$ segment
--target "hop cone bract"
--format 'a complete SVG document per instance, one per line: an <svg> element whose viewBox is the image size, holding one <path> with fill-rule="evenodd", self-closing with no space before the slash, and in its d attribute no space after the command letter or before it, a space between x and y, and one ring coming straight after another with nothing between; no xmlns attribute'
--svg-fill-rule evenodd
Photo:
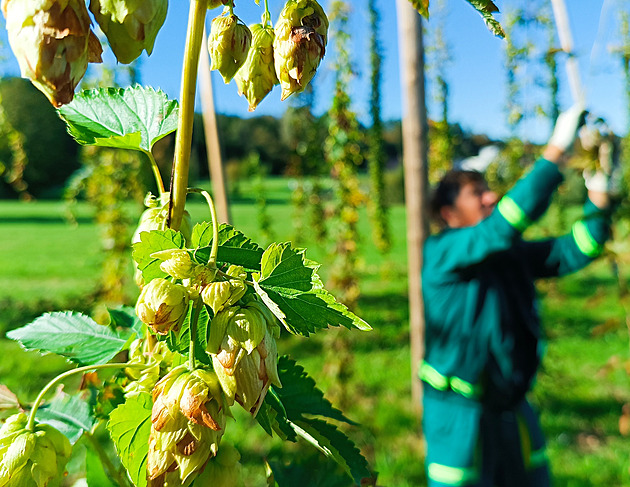
<svg viewBox="0 0 630 487"><path fill-rule="evenodd" d="M274 32L272 26L264 26L261 24L255 24L250 27L252 34L252 44L249 50L247 58L244 65L236 72L235 79L240 95L244 95L249 103L249 111L253 111L257 106L273 88L279 82L275 72L273 52Z"/></svg>
<svg viewBox="0 0 630 487"><path fill-rule="evenodd" d="M149 440L148 469L148 477L151 485L188 485L202 470L209 458L217 454L220 440L225 427L226 417L229 413L227 400L221 389L216 374L210 370L198 369L190 372L185 364L172 370L156 384L153 393L152 426Z"/></svg>
<svg viewBox="0 0 630 487"><path fill-rule="evenodd" d="M57 107L72 101L75 88L84 75L89 62L101 63L102 48L98 39L90 28L91 23L87 9L83 0L2 0L1 6L6 20L9 42L20 66L22 76L29 78L36 87L45 94L52 104Z"/></svg>
<svg viewBox="0 0 630 487"><path fill-rule="evenodd" d="M27 418L25 414L20 413L8 418L0 430L0 487L58 487L64 476L65 467L71 455L71 446L69 441L64 435L48 424L37 424L33 431L26 430Z"/></svg>
<svg viewBox="0 0 630 487"><path fill-rule="evenodd" d="M144 49L150 56L152 52L156 37L165 20L168 6L168 0L127 0L123 2L112 0L91 0L90 8L97 22L105 34L118 61L127 65L140 56Z"/></svg>
<svg viewBox="0 0 630 487"><path fill-rule="evenodd" d="M282 88L281 101L294 93L303 91L313 77L324 55L327 42L327 32L329 23L326 14L316 0L288 0L280 15L275 27L274 55L275 69Z"/></svg>
<svg viewBox="0 0 630 487"><path fill-rule="evenodd" d="M218 70L224 79L225 83L229 83L241 66L245 63L251 43L252 35L248 27L242 23L238 17L232 14L227 14L215 18L212 22L210 35L208 41L208 48L211 60L211 70Z"/></svg>
<svg viewBox="0 0 630 487"><path fill-rule="evenodd" d="M201 293L202 299L204 303L212 308L215 315L220 311L226 308L233 306L237 301L243 297L247 290L247 286L244 281L246 274L241 266L237 266L231 265L225 273L232 277L225 281L218 281L212 282L205 286Z"/></svg>
<svg viewBox="0 0 630 487"><path fill-rule="evenodd" d="M141 321L151 328L156 333L166 335L170 331L178 331L187 314L189 297L185 287L162 278L157 278L150 281L143 289L138 299L136 306L136 312Z"/></svg>
<svg viewBox="0 0 630 487"><path fill-rule="evenodd" d="M231 307L217 313L212 320L207 348L213 359L213 366L219 378L222 388L228 397L236 399L247 411L256 414L271 383L281 388L281 384L277 371L277 350L275 338L279 337L280 329L276 319L266 306L256 299L252 299L244 305Z"/></svg>

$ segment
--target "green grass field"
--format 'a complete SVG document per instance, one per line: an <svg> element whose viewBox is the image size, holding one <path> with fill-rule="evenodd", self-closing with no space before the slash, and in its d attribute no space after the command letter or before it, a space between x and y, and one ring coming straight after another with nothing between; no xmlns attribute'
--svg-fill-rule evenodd
<svg viewBox="0 0 630 487"><path fill-rule="evenodd" d="M540 407L557 487L604 486L630 486L630 440L619 433L619 422L624 404L630 403L630 361L628 333L608 264L604 260L575 275L540 286L542 301L541 306L548 337L546 357L531 399ZM362 295L356 312L375 328L370 333L344 330L320 333L312 338L284 337L278 345L280 353L288 353L306 368L333 400L342 400L342 409L362 426L347 429L379 475L379 485L393 487L424 486L422 447L418 420L414 417L410 392L410 366L406 285L405 209L397 206L390 211L394 247L388 256L380 256L371 241L367 218L362 217L359 272ZM77 309L90 313L94 304L89 297L98 286L102 258L98 227L91 222L91 209L80 203L76 209L78 225L69 225L65 219L65 205L57 202L24 203L0 201L0 332L24 325L45 311ZM33 400L42 384L69 366L60 358L23 352L14 342L0 339L0 383L8 385L24 402ZM240 447L248 486L265 486L263 458L276 456L282 446L277 439L269 440L253 420L238 412L236 422L228 426L225 438ZM269 210L276 239L280 241L292 238L292 209L287 203L288 181L280 179L267 181ZM232 211L234 225L260 244L257 211L251 200L235 200ZM341 363L349 370L347 383L336 384L334 368L341 362L332 346L341 339L352 348L352 358ZM330 248L314 243L307 233L299 244L308 248L307 256L324 264L321 275L326 279ZM205 202L193 201L189 208L195 221L209 218ZM130 205L129 211L139 213L141 209ZM130 286L129 299L132 304L134 290Z"/></svg>

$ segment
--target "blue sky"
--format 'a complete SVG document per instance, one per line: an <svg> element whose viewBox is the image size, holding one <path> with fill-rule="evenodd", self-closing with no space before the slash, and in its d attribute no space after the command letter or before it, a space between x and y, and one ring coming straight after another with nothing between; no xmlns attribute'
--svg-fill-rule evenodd
<svg viewBox="0 0 630 487"><path fill-rule="evenodd" d="M429 28L444 16L444 28L452 59L448 67L447 76L450 88L450 120L461 124L466 131L488 134L496 139L509 135L504 109L506 96L504 57L505 41L495 37L487 30L479 15L463 0L444 0L445 6L437 10L438 0L432 0L432 17ZM618 133L627 132L626 105L620 61L609 53L611 47L619 44L617 10L622 7L623 0L566 0L583 82L586 89L588 108L607 119ZM171 0L167 20L157 39L153 55L142 59L142 83L162 88L173 98L179 98L180 74L188 9L186 0ZM401 109L395 0L376 0L381 16L381 41L384 53L383 103L382 110L384 119L400 119ZM368 122L368 87L369 67L367 63L369 34L367 0L348 1L352 9L350 25L353 58L357 77L352 88L354 107L362 121ZM226 86L217 73L213 73L216 109L221 113L251 116L247 111L247 102L238 96L234 81ZM317 98L316 109L321 113L328 107L334 74L331 69L334 52L331 44L315 79ZM277 86L252 115L270 114L281 115L288 103L281 102ZM237 0L235 12L247 23L258 22L263 9L251 0ZM536 141L545 141L551 126L542 119L523 126L521 137ZM571 101L565 77L564 61L561 61L561 108L567 108ZM501 21L509 10L525 4L525 0L496 0L502 11L496 18ZM269 0L272 17L276 17L283 5L284 0ZM15 73L17 69L15 61L9 61L5 66L5 72ZM525 94L527 103L535 103L535 89ZM217 9L209 12L208 22L221 11ZM322 5L326 8L330 0L323 0Z"/></svg>

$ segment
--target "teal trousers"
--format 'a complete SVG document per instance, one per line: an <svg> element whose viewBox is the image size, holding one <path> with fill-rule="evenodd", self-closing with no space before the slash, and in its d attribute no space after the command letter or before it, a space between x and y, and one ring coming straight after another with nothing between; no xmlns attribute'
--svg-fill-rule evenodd
<svg viewBox="0 0 630 487"><path fill-rule="evenodd" d="M480 402L466 398L450 390L438 391L426 385L423 400L423 429L427 447L426 466L429 487L550 487L550 474L545 449L545 443L537 415L525 399L511 410L494 411L484 408Z"/></svg>

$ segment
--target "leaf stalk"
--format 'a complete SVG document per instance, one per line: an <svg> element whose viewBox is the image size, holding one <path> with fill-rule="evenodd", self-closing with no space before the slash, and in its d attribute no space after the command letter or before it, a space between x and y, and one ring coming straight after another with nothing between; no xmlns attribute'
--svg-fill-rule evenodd
<svg viewBox="0 0 630 487"><path fill-rule="evenodd" d="M35 424L35 416L45 396L51 388L68 377L76 374L95 370L110 369L134 367L138 367L147 368L146 364L131 364L124 362L126 363L114 363L95 365L84 366L64 372L53 379L42 389L36 399L30 412L26 428L29 431L33 432Z"/></svg>

